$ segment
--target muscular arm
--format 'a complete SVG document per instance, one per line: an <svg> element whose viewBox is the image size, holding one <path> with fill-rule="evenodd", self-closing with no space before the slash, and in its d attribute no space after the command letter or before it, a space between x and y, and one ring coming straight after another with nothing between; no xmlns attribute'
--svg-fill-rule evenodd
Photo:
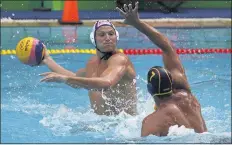
<svg viewBox="0 0 232 145"><path fill-rule="evenodd" d="M128 60L126 56L123 56L119 54L116 55L118 56L111 56L113 57L109 60L107 69L104 71L100 77L87 78L79 77L74 77L72 76L68 77L66 83L70 85L76 86L88 89L103 89L108 88L117 84L124 75L126 71Z"/></svg>
<svg viewBox="0 0 232 145"><path fill-rule="evenodd" d="M85 77L86 75L86 69L84 68L82 68L77 71L75 76L78 77Z"/></svg>
<svg viewBox="0 0 232 145"><path fill-rule="evenodd" d="M44 60L43 59L43 63L47 65L50 70L57 73L71 77L85 77L85 72L86 72L85 68L82 68L77 71L76 74L70 71L65 69L61 66L56 63L50 56L49 58L48 58ZM74 88L80 88L79 86L71 84L72 83L65 83L68 85Z"/></svg>
<svg viewBox="0 0 232 145"><path fill-rule="evenodd" d="M48 57L42 61L44 62L42 63L46 64L51 71L64 75L71 76L76 76L76 74L64 68L55 62L51 57Z"/></svg>
<svg viewBox="0 0 232 145"><path fill-rule="evenodd" d="M141 32L145 34L150 40L160 48L162 49L163 55L163 60L165 67L171 74L173 79L173 83L176 84L178 84L178 88L183 89L190 91L190 87L187 81L187 80L184 69L182 65L178 55L174 49L173 48L170 41L169 41L167 37L166 37L157 30L152 27L149 25L139 20L138 22L133 25L136 28Z"/></svg>

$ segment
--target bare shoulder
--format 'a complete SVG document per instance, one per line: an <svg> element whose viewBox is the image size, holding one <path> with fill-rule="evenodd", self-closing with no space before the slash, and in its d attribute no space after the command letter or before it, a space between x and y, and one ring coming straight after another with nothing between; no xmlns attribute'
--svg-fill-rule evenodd
<svg viewBox="0 0 232 145"><path fill-rule="evenodd" d="M161 107L155 112L148 116L147 115L148 119L148 120L152 120L153 124L157 124L155 125L166 127L166 126L167 125L163 124L165 120L166 121L171 119L171 116L181 113L181 112L177 105L173 104L168 104L166 105Z"/></svg>
<svg viewBox="0 0 232 145"><path fill-rule="evenodd" d="M178 106L174 104L169 104L165 107L163 107L159 110L163 112L161 113L166 113L164 114L169 115L173 114L180 113L180 110Z"/></svg>
<svg viewBox="0 0 232 145"><path fill-rule="evenodd" d="M151 134L153 134L154 126L152 122L153 119L152 116L153 113L144 118L142 122L141 135L142 137L147 136Z"/></svg>
<svg viewBox="0 0 232 145"><path fill-rule="evenodd" d="M134 79L136 76L136 72L133 64L127 55L123 54L125 53L117 52L119 53L114 54L110 59L108 63L109 63L109 65L113 66L118 65L116 66L121 66L126 68L127 73L126 73L129 78Z"/></svg>
<svg viewBox="0 0 232 145"><path fill-rule="evenodd" d="M169 116L168 116L164 113L162 109L160 110L156 110L158 111L154 112L146 117L144 119L142 123L143 131L144 132L148 135L151 134L155 135L160 136L160 134L164 131L162 130L167 130L168 127L166 122L168 120Z"/></svg>
<svg viewBox="0 0 232 145"><path fill-rule="evenodd" d="M114 63L126 64L127 63L130 61L128 56L123 53L118 53L114 54L109 60L109 63L113 62Z"/></svg>
<svg viewBox="0 0 232 145"><path fill-rule="evenodd" d="M87 64L91 64L95 63L98 59L99 58L95 55L94 55L91 57L90 58L87 63Z"/></svg>
<svg viewBox="0 0 232 145"><path fill-rule="evenodd" d="M150 124L152 122L154 121L152 121L154 117L155 119L156 117L156 112L154 112L150 114L143 119L142 123L143 125Z"/></svg>
<svg viewBox="0 0 232 145"><path fill-rule="evenodd" d="M175 96L178 98L185 98L193 95L192 94L192 93L184 89L179 89L175 91Z"/></svg>

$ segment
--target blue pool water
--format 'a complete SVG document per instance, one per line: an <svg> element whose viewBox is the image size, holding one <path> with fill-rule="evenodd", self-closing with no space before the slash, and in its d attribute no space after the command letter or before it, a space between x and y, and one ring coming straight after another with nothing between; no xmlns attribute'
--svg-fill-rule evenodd
<svg viewBox="0 0 232 145"><path fill-rule="evenodd" d="M191 129L171 127L169 135L166 137L149 136L144 138L140 138L141 123L144 117L153 111L153 99L147 94L146 87L146 74L148 69L154 65L162 65L162 57L157 55L129 56L134 65L137 72L138 108L139 115L133 117L123 113L115 117L99 116L93 113L90 107L89 99L86 90L81 89L77 90L61 84L49 83L38 83L41 78L38 74L49 71L46 66L31 67L21 64L14 55L5 55L1 56L1 142L4 143L227 143L231 142L231 55L227 54L205 54L203 55L181 55L180 57L186 70L187 75L193 92L196 96L202 106L202 113L207 125L208 132L201 134L194 133ZM183 29L169 28L160 28L159 30L166 34L173 42L176 47L191 48L231 48L231 37L230 28L216 28L212 29L196 28ZM65 46L61 27L29 27L25 28L21 27L3 27L1 30L1 49L14 49L18 41L27 36L32 36L44 41L48 48L64 48ZM138 31L130 27L119 27L120 39L119 48L142 48L157 47L152 45L144 35L138 33ZM75 71L85 66L85 63L91 55L86 54L51 55L59 64L70 70ZM78 27L76 31L78 34L78 40L71 45L81 48L93 48L88 38L91 27Z"/></svg>

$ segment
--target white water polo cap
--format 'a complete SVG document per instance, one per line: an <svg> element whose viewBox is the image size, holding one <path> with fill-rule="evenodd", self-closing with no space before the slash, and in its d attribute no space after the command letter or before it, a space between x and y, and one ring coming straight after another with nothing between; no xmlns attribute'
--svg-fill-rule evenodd
<svg viewBox="0 0 232 145"><path fill-rule="evenodd" d="M90 39L93 45L96 47L95 36L96 31L102 26L111 26L115 31L117 38L118 41L119 39L119 35L118 31L117 31L112 23L108 20L101 20L97 21L94 25L91 33L90 34Z"/></svg>

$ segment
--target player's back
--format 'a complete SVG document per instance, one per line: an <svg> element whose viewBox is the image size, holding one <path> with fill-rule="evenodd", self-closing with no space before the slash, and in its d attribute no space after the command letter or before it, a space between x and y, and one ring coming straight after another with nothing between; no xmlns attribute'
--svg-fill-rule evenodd
<svg viewBox="0 0 232 145"><path fill-rule="evenodd" d="M201 106L195 97L190 93L184 90L173 90L173 102L180 110L182 112L189 123L190 127L194 129L195 131L195 132L199 133L207 131L206 125L201 113Z"/></svg>

